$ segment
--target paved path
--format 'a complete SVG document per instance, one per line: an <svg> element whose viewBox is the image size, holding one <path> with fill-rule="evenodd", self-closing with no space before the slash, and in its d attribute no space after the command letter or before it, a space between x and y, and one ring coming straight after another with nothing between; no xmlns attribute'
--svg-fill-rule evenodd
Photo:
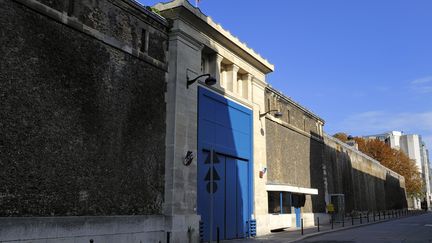
<svg viewBox="0 0 432 243"><path fill-rule="evenodd" d="M225 241L220 241L223 243L244 243L248 242L257 243L280 243L297 242L320 243L328 243L333 242L342 243L365 242L369 243L378 242L432 242L432 213L427 214L404 216L400 217L396 216L389 218L387 216L385 220L381 217L381 221L378 221L378 215L375 223L371 214L369 218L369 224L363 217L361 225L359 219L354 219L354 226L352 226L351 218L347 218L344 223L344 227L340 224L335 224L333 230L330 224L321 225L319 233L316 227L304 229L304 235L301 235L301 230L289 230L249 239L241 239Z"/></svg>
<svg viewBox="0 0 432 243"><path fill-rule="evenodd" d="M317 243L332 242L346 243L363 242L371 243L400 242L432 242L432 213L415 216L400 219L392 220L385 222L347 230L335 232L309 238L299 242Z"/></svg>

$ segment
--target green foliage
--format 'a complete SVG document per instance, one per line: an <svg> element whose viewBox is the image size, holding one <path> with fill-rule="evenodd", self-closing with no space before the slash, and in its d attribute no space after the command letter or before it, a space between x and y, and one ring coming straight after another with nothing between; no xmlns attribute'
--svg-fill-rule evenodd
<svg viewBox="0 0 432 243"><path fill-rule="evenodd" d="M153 7L149 6L146 6L146 8L150 11L159 15L161 15L161 12L157 9Z"/></svg>

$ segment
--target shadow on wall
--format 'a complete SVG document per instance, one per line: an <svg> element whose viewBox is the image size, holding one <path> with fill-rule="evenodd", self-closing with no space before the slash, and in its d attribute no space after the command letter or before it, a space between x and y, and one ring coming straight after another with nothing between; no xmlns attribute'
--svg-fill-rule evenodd
<svg viewBox="0 0 432 243"><path fill-rule="evenodd" d="M324 138L325 143L320 144L311 138L311 158L318 155L312 155L322 147L322 163L312 163L318 159L311 160L311 187L319 189L320 194L312 197L312 206L314 212L322 212L324 207L323 202L325 202L324 185L327 184L328 191L329 195L334 194L343 194L345 203L345 213L349 213L353 211L369 211L399 209L406 208L407 204L405 190L401 185L399 179L391 174L381 166L376 164L368 158L354 152L343 146L335 141ZM312 136L318 136L316 133ZM375 177L373 174L379 174ZM359 170L354 167L363 169ZM378 177L380 174L382 178Z"/></svg>
<svg viewBox="0 0 432 243"><path fill-rule="evenodd" d="M310 161L309 165L310 177L310 184L311 188L315 188L318 189L318 195L311 195L312 211L314 213L320 213L325 212L325 196L324 192L325 190L324 183L324 179L322 165L323 157L324 143L321 139L323 138L319 134L311 132L309 154Z"/></svg>

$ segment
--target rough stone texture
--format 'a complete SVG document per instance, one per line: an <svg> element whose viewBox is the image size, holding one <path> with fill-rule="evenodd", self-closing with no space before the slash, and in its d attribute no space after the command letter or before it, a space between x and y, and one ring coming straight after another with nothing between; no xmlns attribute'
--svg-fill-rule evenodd
<svg viewBox="0 0 432 243"><path fill-rule="evenodd" d="M278 94L273 93L271 89L266 89L266 110L272 110L276 109L280 111L284 115L279 119L284 122L309 134L313 133L314 134L319 134L319 132L317 124L318 120L310 115L309 113L303 110L298 108L294 102L289 102L288 99L281 98Z"/></svg>
<svg viewBox="0 0 432 243"><path fill-rule="evenodd" d="M318 189L319 195L308 195L303 210L304 213L313 212L323 212L325 208L322 162L323 150L324 146L322 138L318 133L317 125L318 119L301 109L293 102L290 103L288 99L283 98L268 89L266 91L266 98L267 110L277 109L284 114L279 120L267 119L266 122L267 164L268 172L268 183L282 184L301 187Z"/></svg>
<svg viewBox="0 0 432 243"><path fill-rule="evenodd" d="M12 1L0 1L0 104L0 216L96 215L161 214L164 191L165 131L165 72L134 56L125 53L43 15L19 3ZM108 34L118 33L114 37L133 46L134 34L122 35L132 28L128 21L116 18L115 25L124 24L123 30L117 32L113 26L107 26ZM62 5L52 1L40 1L48 3L57 9L66 7L66 0ZM92 3L107 6L107 1L81 1L83 5ZM158 59L162 60L167 48L159 48ZM129 42L124 40L127 36L131 37ZM101 24L98 18L93 22ZM122 12L122 16L130 16ZM117 8L113 12L119 13Z"/></svg>
<svg viewBox="0 0 432 243"><path fill-rule="evenodd" d="M101 243L112 242L114 243L147 242L151 243L156 242L165 242L166 234L164 231L165 225L165 218L161 215L145 215L141 216L103 216L61 217L16 217L0 218L0 242L5 243L19 242L22 243L33 243L37 242L52 243L59 243L90 242Z"/></svg>
<svg viewBox="0 0 432 243"><path fill-rule="evenodd" d="M166 26L160 23L147 15L143 15L133 8L128 7L131 1L94 1L90 0L76 1L69 0L68 14L74 16L83 24L101 32L106 35L122 41L126 45L130 46L134 49L139 49L143 50L148 49L148 55L164 63L166 58L167 38ZM146 45L142 40L143 30L148 41L147 48L142 48L142 45Z"/></svg>
<svg viewBox="0 0 432 243"><path fill-rule="evenodd" d="M268 89L266 93L267 110L278 109L285 115L280 119L267 118L266 123L266 130L268 183L283 184L287 185L318 189L318 195L308 195L302 212L325 212L325 191L324 182L326 179L328 194L345 194L345 212L374 210L397 209L406 207L406 202L404 178L391 171L372 159L337 141L328 138L324 140L316 131L316 124L318 120L297 107L294 103L290 103L275 94ZM306 127L299 120L306 116ZM326 174L324 178L324 167Z"/></svg>
<svg viewBox="0 0 432 243"><path fill-rule="evenodd" d="M164 50L166 45L165 43L166 37L163 35L157 32L154 32L149 34L148 53L150 56L158 60L163 62L165 59L165 52L164 52L160 50Z"/></svg>
<svg viewBox="0 0 432 243"><path fill-rule="evenodd" d="M68 5L68 0L67 1L49 0L37 0L47 6L60 12L62 12L66 10Z"/></svg>
<svg viewBox="0 0 432 243"><path fill-rule="evenodd" d="M327 174L328 190L329 194L336 193L341 193L345 195L345 212L358 211L394 209L406 208L406 199L404 178L391 171L370 158L345 145L340 141L325 137L325 142L324 163L326 167Z"/></svg>
<svg viewBox="0 0 432 243"><path fill-rule="evenodd" d="M319 190L319 195L309 196L304 208L304 212L323 212L325 207L324 198L322 162L323 142L307 136L271 120L267 118L266 123L267 157L268 183L283 184L308 188L315 188Z"/></svg>

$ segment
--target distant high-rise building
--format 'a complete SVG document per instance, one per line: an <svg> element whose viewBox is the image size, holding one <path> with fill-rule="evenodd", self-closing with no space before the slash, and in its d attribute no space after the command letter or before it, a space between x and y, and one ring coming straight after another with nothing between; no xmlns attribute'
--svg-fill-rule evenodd
<svg viewBox="0 0 432 243"><path fill-rule="evenodd" d="M400 150L404 152L410 159L414 160L416 165L417 165L419 172L423 174L422 155L422 143L421 138L419 135L415 134L410 134L408 135L404 135L400 136Z"/></svg>
<svg viewBox="0 0 432 243"><path fill-rule="evenodd" d="M400 148L400 137L402 136L402 132L398 131L391 131L391 132L380 134L364 136L364 138L373 139L377 139L384 142L393 148L398 149Z"/></svg>
<svg viewBox="0 0 432 243"><path fill-rule="evenodd" d="M431 173L429 156L429 152L424 142L421 146L422 154L422 162L423 160L422 166L424 173L422 173L423 179L425 183L426 198L428 199L427 202L429 202L427 207L431 207L430 202L432 202L431 181Z"/></svg>
<svg viewBox="0 0 432 243"><path fill-rule="evenodd" d="M418 170L421 174L424 186L425 197L427 202L427 206L429 209L431 200L432 200L431 191L432 186L431 183L432 176L430 170L429 155L428 150L426 144L422 140L420 135L416 134L404 134L400 131L392 131L384 133L373 135L363 136L364 138L369 139L377 139L386 143L392 148L400 150L406 154L411 160L415 161L415 163L418 168ZM421 202L425 198L418 198L414 199L411 206L417 209L421 207Z"/></svg>

